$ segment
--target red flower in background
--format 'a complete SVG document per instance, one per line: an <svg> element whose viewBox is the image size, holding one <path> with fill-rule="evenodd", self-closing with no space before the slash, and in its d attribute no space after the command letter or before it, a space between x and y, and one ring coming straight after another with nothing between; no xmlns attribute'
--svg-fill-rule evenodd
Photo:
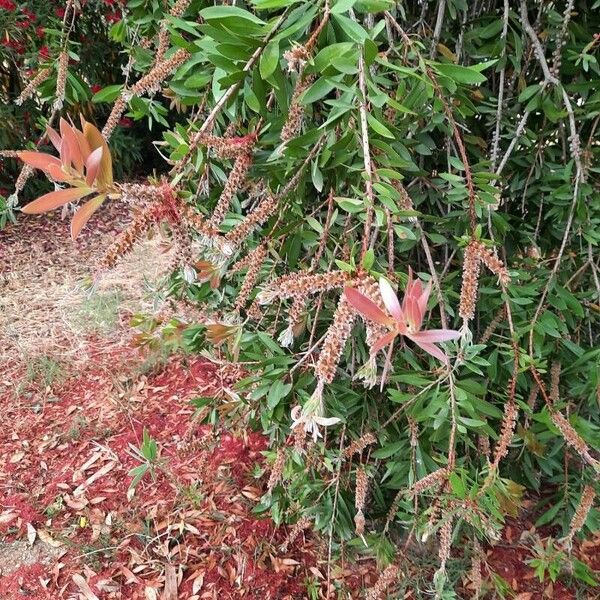
<svg viewBox="0 0 600 600"><path fill-rule="evenodd" d="M16 22L16 26L22 29L26 29L31 25L31 21L27 20L23 20L25 21L18 21Z"/></svg>
<svg viewBox="0 0 600 600"><path fill-rule="evenodd" d="M133 126L134 122L131 118L126 117L122 117L119 121L119 125L126 128L129 128Z"/></svg>
<svg viewBox="0 0 600 600"><path fill-rule="evenodd" d="M36 29L36 33L40 38L44 37L45 33L44 29L42 26L38 26Z"/></svg>
<svg viewBox="0 0 600 600"><path fill-rule="evenodd" d="M99 92L102 88L103 87L99 84L92 84L90 87L91 91L95 94Z"/></svg>
<svg viewBox="0 0 600 600"><path fill-rule="evenodd" d="M106 15L106 17L107 21L111 23L116 23L121 21L121 15L117 12L113 12Z"/></svg>
<svg viewBox="0 0 600 600"><path fill-rule="evenodd" d="M40 48L39 55L42 59L43 58L47 59L50 58L50 52L48 47L47 46L43 46Z"/></svg>
<svg viewBox="0 0 600 600"><path fill-rule="evenodd" d="M25 44L16 40L6 39L1 42L6 47L12 49L19 54L23 54L25 51Z"/></svg>
<svg viewBox="0 0 600 600"><path fill-rule="evenodd" d="M56 16L60 18L64 18L65 14L65 8L56 8L55 11Z"/></svg>
<svg viewBox="0 0 600 600"><path fill-rule="evenodd" d="M10 11L14 11L16 8L16 4L10 0L0 0L0 8Z"/></svg>

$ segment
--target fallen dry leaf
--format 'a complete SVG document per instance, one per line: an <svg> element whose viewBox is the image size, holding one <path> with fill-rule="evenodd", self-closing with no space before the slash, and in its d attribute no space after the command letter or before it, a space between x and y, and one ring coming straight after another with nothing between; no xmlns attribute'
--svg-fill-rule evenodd
<svg viewBox="0 0 600 600"><path fill-rule="evenodd" d="M43 542L53 547L57 548L63 546L63 542L56 540L44 529L37 530L38 538Z"/></svg>
<svg viewBox="0 0 600 600"><path fill-rule="evenodd" d="M32 546L35 541L37 534L36 530L31 523L27 523L27 535L28 543Z"/></svg>
<svg viewBox="0 0 600 600"><path fill-rule="evenodd" d="M82 576L78 574L73 574L72 579L78 587L83 595L85 596L86 600L100 600L97 595L93 593L93 592L86 581Z"/></svg>
<svg viewBox="0 0 600 600"><path fill-rule="evenodd" d="M22 452L18 452L11 456L10 461L10 463L14 464L21 461L25 455L25 453L21 451Z"/></svg>
<svg viewBox="0 0 600 600"><path fill-rule="evenodd" d="M175 567L172 565L167 565L165 569L165 584L161 600L177 600L178 595L177 591L178 587L177 578L177 573Z"/></svg>

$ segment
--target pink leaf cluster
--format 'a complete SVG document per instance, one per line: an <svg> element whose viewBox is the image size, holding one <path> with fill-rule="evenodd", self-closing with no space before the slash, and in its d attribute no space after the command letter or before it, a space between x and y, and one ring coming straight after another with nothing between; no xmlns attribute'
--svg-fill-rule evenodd
<svg viewBox="0 0 600 600"><path fill-rule="evenodd" d="M412 269L409 268L409 278L405 294L401 304L391 285L385 278L381 278L379 284L381 297L389 314L385 313L377 304L353 287L345 287L345 295L349 303L364 317L387 327L391 330L374 343L372 350L377 351L392 343L395 338L399 335L405 336L426 352L444 362L448 364L448 356L435 344L459 338L460 332L448 329L439 329L423 330L422 326L431 290L431 281L425 287L420 280L414 279Z"/></svg>
<svg viewBox="0 0 600 600"><path fill-rule="evenodd" d="M36 214L46 212L94 193L99 194L78 209L71 223L71 235L74 240L85 224L105 199L113 184L111 155L106 142L96 127L82 119L82 127L81 131L68 123L64 118L60 120L60 133L48 126L47 131L48 138L59 153L59 158L45 152L23 151L18 153L19 158L29 166L43 171L51 180L73 186L45 194L23 207L23 213Z"/></svg>

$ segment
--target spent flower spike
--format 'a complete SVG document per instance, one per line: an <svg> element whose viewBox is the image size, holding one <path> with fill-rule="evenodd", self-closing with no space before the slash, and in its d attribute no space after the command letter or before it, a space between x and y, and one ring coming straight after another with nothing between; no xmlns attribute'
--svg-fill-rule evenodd
<svg viewBox="0 0 600 600"><path fill-rule="evenodd" d="M306 434L312 435L315 444L319 437L323 437L318 427L328 427L338 423L342 420L336 417L325 417L322 396L324 382L320 380L317 384L317 388L310 398L303 406L297 405L292 408L291 415L293 422L291 428L301 427Z"/></svg>
<svg viewBox="0 0 600 600"><path fill-rule="evenodd" d="M379 282L380 293L384 304L390 314L386 314L377 304L353 287L345 287L345 294L348 301L362 316L387 327L391 330L374 342L372 350L375 352L391 344L398 335L405 336L426 352L448 364L448 356L434 344L459 338L461 334L457 330L443 329L422 330L422 325L427 308L427 304L431 291L431 281L424 287L420 280L414 279L412 269L409 268L409 278L402 305L391 285L385 278L381 278Z"/></svg>

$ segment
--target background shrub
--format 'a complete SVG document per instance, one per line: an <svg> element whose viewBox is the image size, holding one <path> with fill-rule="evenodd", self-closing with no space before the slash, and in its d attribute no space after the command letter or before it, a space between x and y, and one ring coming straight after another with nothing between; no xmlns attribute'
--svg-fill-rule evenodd
<svg viewBox="0 0 600 600"><path fill-rule="evenodd" d="M67 38L70 52L79 54L63 112L93 114L110 137L117 178L133 179L129 145L111 125L126 117L153 139L164 181L145 186L122 185L118 194L137 206L137 219L108 255L110 265L156 222L164 221L181 253L172 282L172 296L202 307L205 317L186 331L187 346L241 361L249 366L234 407L206 400L212 420L242 422L262 428L271 439L273 471L258 511L269 511L275 520L309 524L329 535L334 551L342 541L389 564L398 555L397 548L438 536L439 557L434 582L439 596L454 586L445 575L451 546L470 538L476 555L479 541L495 539L507 516L516 515L525 492L536 498L539 525L551 525L566 553L575 535L598 527L598 512L592 507L599 465L598 372L599 300L597 134L599 115L597 10L593 2L541 3L476 2L394 3L383 0L316 2L261 0L233 5L179 1L174 5L134 0L100 18L110 69L75 36ZM374 356L373 343L387 331L347 302L343 287L354 287L381 305L377 280L384 275L403 292L409 284L409 268L432 287L422 328L461 331L456 340L442 344L450 358L449 366L404 334ZM98 26L96 9L87 5L76 20L85 36ZM20 79L25 60L42 67L36 41L29 55L10 50ZM38 114L46 114L54 83L49 78L35 98ZM322 439L309 435L320 419ZM88 87L103 79L93 98Z"/></svg>

